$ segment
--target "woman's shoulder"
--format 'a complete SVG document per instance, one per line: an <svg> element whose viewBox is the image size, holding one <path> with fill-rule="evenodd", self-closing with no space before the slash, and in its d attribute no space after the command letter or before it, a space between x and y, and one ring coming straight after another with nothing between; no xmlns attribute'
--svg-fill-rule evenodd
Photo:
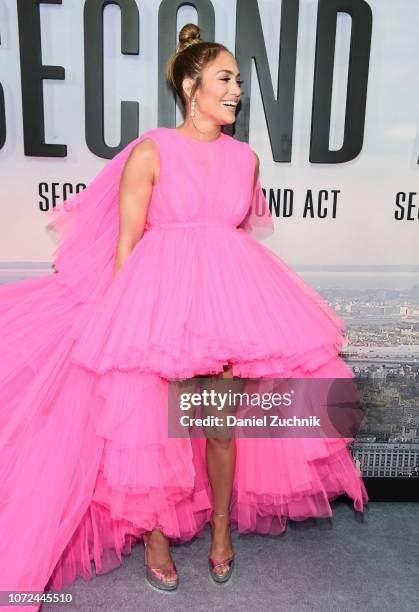
<svg viewBox="0 0 419 612"><path fill-rule="evenodd" d="M239 155L246 164L252 168L259 166L259 159L257 153L253 149L250 144L246 141L242 141L228 134L225 134L225 139L231 148L233 153L236 153L236 159Z"/></svg>
<svg viewBox="0 0 419 612"><path fill-rule="evenodd" d="M253 158L258 158L256 153L251 146L247 141L242 141L228 134L225 133L226 139L230 146L235 147L238 152L245 154Z"/></svg>
<svg viewBox="0 0 419 612"><path fill-rule="evenodd" d="M164 137L164 132L165 128L157 127L145 131L140 134L133 142L134 146L140 145L144 141L154 141L157 143L161 142Z"/></svg>
<svg viewBox="0 0 419 612"><path fill-rule="evenodd" d="M164 131L165 128L156 127L145 131L130 143L131 155L138 159L139 162L145 162L149 156L155 158L160 157L165 136Z"/></svg>
<svg viewBox="0 0 419 612"><path fill-rule="evenodd" d="M146 150L152 151L161 148L161 132L162 128L152 128L143 132L138 136L133 139L114 156L113 161L116 162L120 162L125 160L131 155L137 155Z"/></svg>

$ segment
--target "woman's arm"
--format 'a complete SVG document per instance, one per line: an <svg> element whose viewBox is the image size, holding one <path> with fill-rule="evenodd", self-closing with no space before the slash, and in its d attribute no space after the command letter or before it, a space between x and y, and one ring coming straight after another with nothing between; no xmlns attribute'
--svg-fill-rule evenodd
<svg viewBox="0 0 419 612"><path fill-rule="evenodd" d="M148 138L134 146L125 164L121 177L119 189L119 234L113 275L115 276L127 260L137 242L142 238L146 221L148 208L152 193L154 183L157 181L160 170L159 157L156 145L153 140Z"/></svg>

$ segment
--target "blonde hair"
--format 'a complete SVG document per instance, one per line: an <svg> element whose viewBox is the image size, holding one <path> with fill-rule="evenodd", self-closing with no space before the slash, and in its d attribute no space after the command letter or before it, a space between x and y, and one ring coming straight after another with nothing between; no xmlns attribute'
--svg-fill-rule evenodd
<svg viewBox="0 0 419 612"><path fill-rule="evenodd" d="M201 29L196 24L188 23L182 27L179 33L179 40L176 46L176 52L171 55L166 65L166 73L167 79L174 91L180 98L185 109L186 109L187 101L182 86L183 80L188 77L195 80L191 93L191 98L202 83L201 72L208 64L216 58L221 51L226 51L231 53L229 49L220 43L205 41L201 41Z"/></svg>

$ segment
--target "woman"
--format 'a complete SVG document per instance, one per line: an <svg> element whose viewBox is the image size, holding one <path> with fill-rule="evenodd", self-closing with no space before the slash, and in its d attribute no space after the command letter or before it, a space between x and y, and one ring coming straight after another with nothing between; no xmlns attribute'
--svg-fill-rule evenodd
<svg viewBox="0 0 419 612"><path fill-rule="evenodd" d="M288 517L299 521L311 516L332 516L329 501L346 492L360 511L369 497L346 445L352 438L300 438L264 439L208 435L208 439L168 436L168 382L172 379L192 390L198 377L229 378L288 377L353 378L353 373L339 356L345 326L336 313L279 258L253 238L272 232L272 219L266 207L263 215L256 214L255 205L266 204L259 180L257 156L248 145L221 132L221 125L233 124L241 92L238 69L233 55L222 45L200 41L198 27L190 23L181 30L179 48L168 64L168 77L186 107L186 119L180 128L152 128L124 148L81 193L67 202L66 209L53 214L51 227L59 232L60 239L54 261L57 273L0 287L1 363L0 481L2 503L0 507L0 587L5 590L57 590L77 577L92 578L91 559L98 574L115 568L138 540L144 539L147 581L162 590L175 590L180 580L168 546L202 534L206 525L211 522L210 575L218 583L231 577L234 556L230 534L231 524L242 532L279 533L285 530Z"/></svg>

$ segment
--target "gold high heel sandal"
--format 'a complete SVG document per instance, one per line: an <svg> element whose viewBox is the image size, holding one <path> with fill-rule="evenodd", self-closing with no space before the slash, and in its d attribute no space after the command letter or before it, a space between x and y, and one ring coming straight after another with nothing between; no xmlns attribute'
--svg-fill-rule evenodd
<svg viewBox="0 0 419 612"><path fill-rule="evenodd" d="M143 536L144 548L144 564L146 568L146 580L155 588L166 591L172 591L176 590L179 582L179 577L176 568L175 563L172 561L167 568L153 568L149 566L147 559L148 544L146 535Z"/></svg>
<svg viewBox="0 0 419 612"><path fill-rule="evenodd" d="M227 582L230 578L232 574L234 567L234 552L233 555L227 559L219 560L213 559L209 556L208 560L209 562L209 568L210 574L214 581L218 583L223 583ZM212 515L219 516L226 516L230 513L217 513L213 511ZM212 524L212 518L211 521Z"/></svg>

